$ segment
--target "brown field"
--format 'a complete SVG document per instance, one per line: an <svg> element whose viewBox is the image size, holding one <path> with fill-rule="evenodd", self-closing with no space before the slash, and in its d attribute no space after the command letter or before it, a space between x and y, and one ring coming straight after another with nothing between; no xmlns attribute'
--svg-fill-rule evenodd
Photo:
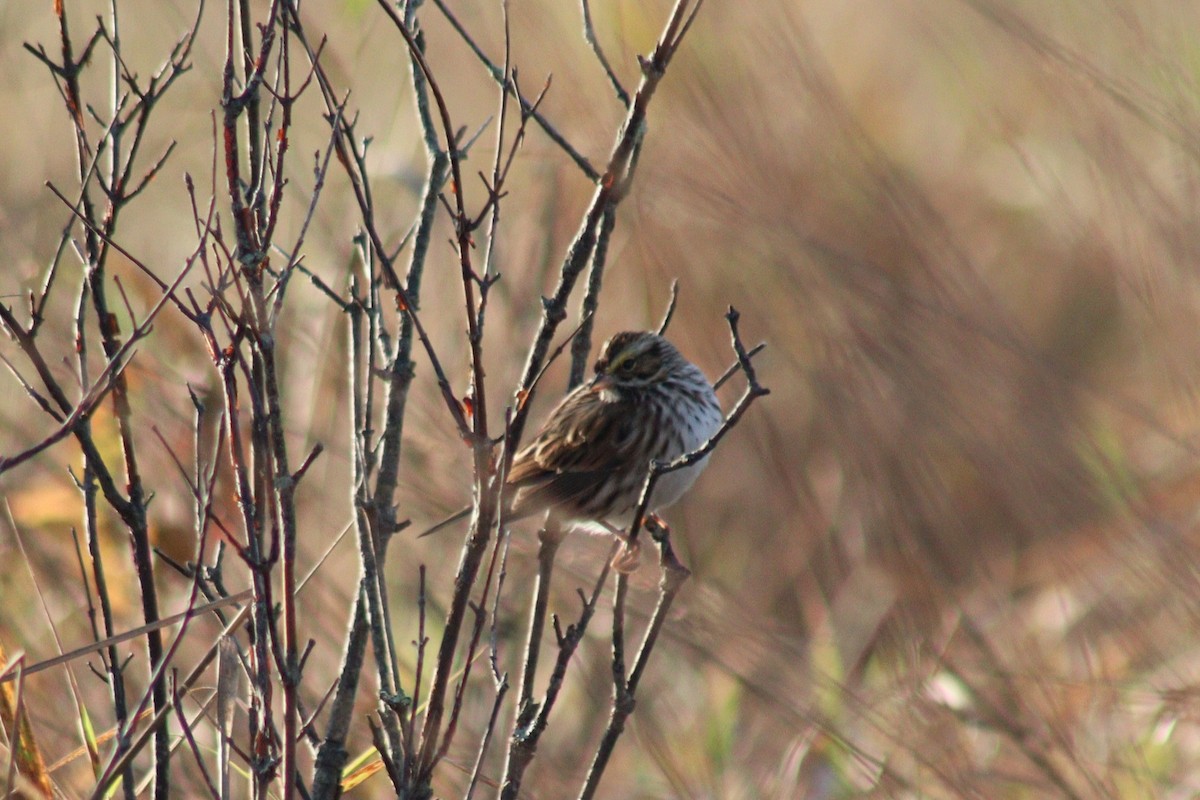
<svg viewBox="0 0 1200 800"><path fill-rule="evenodd" d="M762 384L771 389L730 432L690 495L665 513L677 554L693 573L675 600L598 798L1194 798L1200 787L1200 618L1200 439L1200 5L1182 2L707 0L655 95L636 176L618 210L593 338L657 326L677 278L680 298L668 335L712 377L734 362L724 310L735 305ZM299 575L321 566L296 600L300 639L313 642L299 696L313 710L337 676L360 565L352 531L320 560L355 517L347 316L304 277L292 281L275 330L283 417L293 470L322 443L296 494ZM47 182L73 200L80 190L72 125L50 73L21 43L62 55L51 2L0 4L0 244L0 300L24 323L72 217ZM70 436L0 478L0 647L31 665L95 640L72 531L85 538L80 446ZM542 309L594 188L560 148L531 123L501 201L483 346L493 433L500 431ZM113 239L168 283L198 244L183 175L191 174L202 207L213 194L227 240L233 230L219 147L225 4L208 1L187 70L156 107L135 172L142 174L175 141L162 171L124 210ZM425 354L417 349L395 504L412 526L391 541L386 573L401 684L413 691L419 565L427 568L427 635L438 645L465 527L416 541L415 533L471 501L472 453L456 432ZM375 2L307 2L301 11L310 35L328 35L322 61L364 138L380 228L394 248L415 220L426 167L404 44ZM197 452L188 386L205 402L203 459L214 454L221 380L192 322L167 307L125 371L154 546L180 562L196 558L195 507L186 480ZM552 77L541 111L592 163L603 165L624 113L583 37L578 2L510 2L512 62L531 97ZM607 719L612 695L610 583L571 667L521 797L576 797ZM21 694L39 747L62 797L88 797L96 781L78 728L82 705L99 735L114 725L111 701L95 654L60 667L27 677ZM481 207L494 155L498 89L431 1L419 11L431 68L466 139L483 129L463 165L468 206ZM419 309L457 397L467 392L471 366L453 227L443 210L433 231ZM303 264L336 291L345 291L362 218L336 157L303 241ZM315 88L297 102L276 243L289 248L302 229L331 131ZM622 83L632 88L672 6L661 0L591 0L596 32ZM0 339L0 457L22 452L58 427L20 384L42 388L26 354L7 336ZM516 682L537 561L536 523L515 524L496 624L498 666ZM54 376L80 399L74 323L83 271L72 243L65 244L38 343ZM192 2L118 3L127 69L147 79L196 14ZM436 797L463 797L494 691L482 660L466 694L457 739L432 780ZM118 631L144 623L126 526L103 502L94 520ZM571 622L607 554L602 538L570 536L560 552L550 610ZM116 252L109 261L110 305L123 332L159 300L159 288ZM445 1L488 53L503 59L501 2ZM626 626L634 640L654 609L659 573L651 547L630 579ZM80 80L100 119L111 105L112 55L101 43ZM378 708L374 666L364 670L348 747L352 757L372 747L366 717ZM108 398L91 417L95 445L123 482L121 436ZM494 795L513 712L510 695L475 796ZM172 758L174 797L209 797L186 744ZM184 674L221 629L208 617L194 621L174 662ZM184 610L190 582L156 560L162 614ZM214 513L239 532L239 507L227 465L215 482ZM566 357L546 374L531 417L539 420L567 385ZM109 4L65 2L78 48ZM133 698L148 682L146 645L121 644ZM249 586L244 565L226 552L225 581L232 592ZM382 772L346 796L395 797ZM190 718L213 691L209 675L183 704ZM196 727L201 758L216 759L213 726ZM555 342L578 323L584 276ZM87 356L93 381L105 365L95 332ZM719 394L728 411L746 384L738 375ZM235 766L235 796L248 796L244 765ZM5 720L0 788L13 729ZM313 753L301 748L299 766L307 782Z"/></svg>

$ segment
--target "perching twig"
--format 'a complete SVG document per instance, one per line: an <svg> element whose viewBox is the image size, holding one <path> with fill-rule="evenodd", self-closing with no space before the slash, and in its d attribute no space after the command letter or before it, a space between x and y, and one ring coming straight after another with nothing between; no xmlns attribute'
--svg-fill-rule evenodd
<svg viewBox="0 0 1200 800"><path fill-rule="evenodd" d="M718 390L731 378L740 371L741 367L740 359L733 362L713 384L714 391ZM761 342L749 350L746 354L747 359L751 359L767 347L765 342Z"/></svg>
<svg viewBox="0 0 1200 800"><path fill-rule="evenodd" d="M627 538L632 545L641 526L648 527L659 549L662 574L658 602L627 678L624 627L624 615L628 576L624 574L618 576L613 615L613 697L609 721L580 793L581 800L593 798L616 744L635 705L636 691L673 601L690 573L678 560L671 546L668 531L653 517L647 517L647 507L656 482L663 474L695 464L712 452L722 437L736 425L752 401L770 392L757 381L749 352L742 345L738 328L739 313L731 306L726 315L737 360L736 366L746 377L748 386L742 397L712 437L699 448L667 463L652 461Z"/></svg>
<svg viewBox="0 0 1200 800"><path fill-rule="evenodd" d="M633 713L636 703L636 691L675 598L690 573L675 557L665 530L661 530L655 537L660 553L660 567L662 571L659 598L627 678L625 678L625 648L623 624L628 575L619 575L614 601L613 656L612 669L614 691L609 720L579 796L581 800L590 800L594 797L611 755L629 717Z"/></svg>
<svg viewBox="0 0 1200 800"><path fill-rule="evenodd" d="M731 306L725 315L731 331L732 345L738 360L738 367L747 378L747 389L715 433L700 447L669 462L652 461L640 497L628 536L631 543L635 543L639 531L644 524L651 496L655 485L662 475L694 465L711 453L723 437L735 426L752 402L758 398L769 394L770 390L762 386L758 382L750 356L742 344L738 330L739 313Z"/></svg>

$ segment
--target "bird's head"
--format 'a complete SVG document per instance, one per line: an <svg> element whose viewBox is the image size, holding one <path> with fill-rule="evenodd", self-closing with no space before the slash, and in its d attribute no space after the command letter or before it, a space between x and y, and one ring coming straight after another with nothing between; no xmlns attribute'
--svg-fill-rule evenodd
<svg viewBox="0 0 1200 800"><path fill-rule="evenodd" d="M603 346L595 366L595 376L590 385L597 390L641 390L661 383L675 370L687 363L672 344L657 334L646 332L622 332L611 337Z"/></svg>

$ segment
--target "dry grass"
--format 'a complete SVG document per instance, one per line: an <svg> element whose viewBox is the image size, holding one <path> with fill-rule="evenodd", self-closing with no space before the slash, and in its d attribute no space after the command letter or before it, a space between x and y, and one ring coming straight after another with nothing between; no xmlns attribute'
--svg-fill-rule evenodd
<svg viewBox="0 0 1200 800"><path fill-rule="evenodd" d="M1196 547L1200 198L1197 8L1176 1L1122 4L925 0L894 2L709 2L657 99L637 182L618 219L597 334L656 324L674 277L682 292L671 335L711 376L729 363L723 308L738 306L747 340L770 342L758 368L773 392L733 433L689 498L668 513L681 559L693 570L641 689L638 707L600 793L605 797L1185 798L1200 792L1198 707L1200 592ZM41 184L71 178L69 129L46 74L18 43L55 41L48 9L0 7L0 93L6 154L0 169L0 230L7 262L0 290L12 306L40 280L66 213ZM90 640L70 534L83 512L65 469L80 459L69 441L0 480L30 553L26 564L7 529L0 539L0 643L34 661L56 655L27 570L36 575L67 647ZM551 143L532 131L508 187L487 345L489 381L508 388L589 188ZM317 292L293 285L282 348L294 449L327 445L299 493L307 566L351 520L344 320ZM346 2L327 12L331 69L355 92L382 206L409 220L424 167L409 96L396 88L404 56L372 4ZM164 274L172 274L195 241L180 178L186 169L207 185L222 51L217 23L207 33L157 135L181 142L175 157L117 234L121 244ZM514 53L527 88L554 74L544 110L585 153L603 153L618 110L582 40L573 3L512 4ZM419 359L398 503L420 528L468 500L470 457L447 420L427 365ZM578 786L610 700L605 618L575 657L575 672L529 776L529 797L563 797ZM180 453L191 453L187 381L202 394L218 390L207 358L181 320L165 314L131 366L134 405ZM304 636L318 640L308 668L314 694L335 677L357 561L348 538L300 599ZM466 387L468 365L448 225L436 233L422 311L458 388ZM454 534L414 542L400 536L389 568L400 644L413 639L416 565L427 564L435 622L453 577ZM494 89L431 7L423 12L434 63L459 118L473 130L493 112ZM166 451L147 429L140 440L154 492L152 529L161 549L190 558L192 511ZM597 26L619 73L631 82L666 7L631 1L596 4ZM308 241L306 263L334 286L344 280L355 216L347 187L332 180ZM42 747L52 763L79 745L60 669L29 678L24 691ZM51 428L14 380L0 381L0 454L26 447ZM110 524L111 578L118 616L134 628L139 610L120 527ZM569 539L558 607L571 610L575 586L589 584L604 543ZM154 43L191 13L184 2L149 9L129 38ZM489 48L500 48L498 6L459 3L463 20ZM514 534L508 585L526 586L535 570L532 530ZM315 105L301 104L300 157L309 160L328 134ZM53 775L70 797L91 785L84 758ZM79 663L73 670L104 729L104 687ZM60 359L71 352L69 304L49 310ZM648 615L657 576L645 569L633 578L633 609ZM164 609L182 602L187 585L163 574ZM120 265L133 299L148 302L154 288ZM481 693L462 725L478 731L490 707ZM455 797L466 778L448 770L434 790ZM117 447L107 409L96 422L101 446ZM536 417L565 381L551 371ZM351 796L388 796L379 777ZM507 595L514 620L524 613L525 593ZM374 708L371 685L362 688L362 714ZM218 513L237 516L227 487ZM468 770L473 749L450 754ZM293 186L299 210L312 186ZM364 726L350 750L369 746Z"/></svg>

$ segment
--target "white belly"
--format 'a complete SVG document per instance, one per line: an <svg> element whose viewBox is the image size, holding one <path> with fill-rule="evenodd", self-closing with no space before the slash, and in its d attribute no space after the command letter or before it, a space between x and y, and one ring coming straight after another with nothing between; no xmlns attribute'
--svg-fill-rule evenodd
<svg viewBox="0 0 1200 800"><path fill-rule="evenodd" d="M711 402L700 405L684 416L687 420L682 437L682 448L670 447L664 460L669 461L699 449L719 428L723 420L715 395L710 395ZM698 462L685 468L661 474L656 484L647 510L654 511L664 509L679 500L690 488L707 465L709 457L705 457ZM610 516L607 522L618 527L627 528L632 522L637 507L633 507L624 512Z"/></svg>

